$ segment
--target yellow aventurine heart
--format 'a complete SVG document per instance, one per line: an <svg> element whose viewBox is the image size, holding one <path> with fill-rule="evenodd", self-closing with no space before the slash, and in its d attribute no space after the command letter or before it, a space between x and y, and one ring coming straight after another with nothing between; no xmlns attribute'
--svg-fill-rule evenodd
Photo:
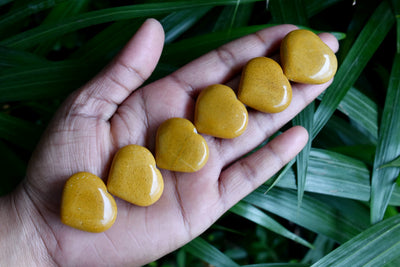
<svg viewBox="0 0 400 267"><path fill-rule="evenodd" d="M269 113L276 113L282 111L289 106L292 98L292 91L290 83L284 75L279 64L270 58L262 57L258 57L249 61L244 68L242 74L238 93L238 97L241 102L259 111Z"/></svg>
<svg viewBox="0 0 400 267"><path fill-rule="evenodd" d="M207 163L209 151L207 144L204 138L198 134L193 124L189 120L181 118L172 118L161 124L157 131L156 142L156 162L158 167L174 171L185 172L194 172L199 170Z"/></svg>
<svg viewBox="0 0 400 267"><path fill-rule="evenodd" d="M313 84L319 84L327 82L334 77L337 69L337 60L335 55L331 49L315 34L312 32L307 30L299 29L300 30L295 30L286 35L281 44L280 56L283 70L288 79L295 82Z"/></svg>
<svg viewBox="0 0 400 267"><path fill-rule="evenodd" d="M110 193L133 204L141 206L149 206L156 202L161 196L164 188L164 184L162 176L160 172L156 167L155 159L151 153L147 148L137 145L128 145L118 150L118 151L114 157L110 170L107 183L107 187Z"/></svg>
<svg viewBox="0 0 400 267"><path fill-rule="evenodd" d="M117 207L114 198L108 193L105 185L101 179L95 175L87 172L79 172L70 177L64 186L61 205L61 221L67 225L84 231L93 232L103 232L112 226L115 221L117 214Z"/></svg>
<svg viewBox="0 0 400 267"><path fill-rule="evenodd" d="M246 108L236 97L236 95L230 87L220 84L216 84L207 87L200 93L196 102L194 123L198 132L221 138L234 138L240 136L246 129L248 121L248 114Z"/></svg>

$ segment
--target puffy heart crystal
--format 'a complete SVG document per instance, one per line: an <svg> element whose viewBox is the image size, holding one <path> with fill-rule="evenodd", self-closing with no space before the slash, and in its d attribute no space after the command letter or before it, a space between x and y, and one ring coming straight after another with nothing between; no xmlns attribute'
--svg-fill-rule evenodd
<svg viewBox="0 0 400 267"><path fill-rule="evenodd" d="M171 118L160 125L157 131L156 140L156 162L158 167L169 170L183 172L194 172L199 170L207 163L209 151L207 144L204 138L198 134L196 129L192 123L189 120L181 118Z"/></svg>
<svg viewBox="0 0 400 267"><path fill-rule="evenodd" d="M336 73L337 67L337 60L335 55L331 49L315 34L312 32L307 30L299 29L288 33L281 43L281 51L280 49L281 62L284 73L289 80L295 82L313 84L322 84L332 79Z"/></svg>
<svg viewBox="0 0 400 267"><path fill-rule="evenodd" d="M114 198L108 193L105 185L101 179L95 175L87 172L79 172L70 177L67 181L64 186L61 205L61 221L67 225L84 231L93 232L103 232L112 226L117 216L117 207Z"/></svg>
<svg viewBox="0 0 400 267"><path fill-rule="evenodd" d="M196 102L194 123L198 132L222 138L234 138L240 136L246 129L248 121L248 114L246 108L237 98L233 90L227 86L219 84L215 84L207 87L200 94Z"/></svg>
<svg viewBox="0 0 400 267"><path fill-rule="evenodd" d="M160 172L156 167L155 160L152 154L147 148L137 145L128 145L119 149L119 150L114 157L110 170L107 183L107 187L110 193L133 204L141 206L149 206L156 202L161 196L164 188L164 184L162 176Z"/></svg>
<svg viewBox="0 0 400 267"><path fill-rule="evenodd" d="M279 64L270 58L264 57L258 57L249 61L246 65L243 70L239 87L238 96L239 100L248 106L262 112L271 113L281 112L289 106L292 98L292 91L290 83L283 73Z"/></svg>

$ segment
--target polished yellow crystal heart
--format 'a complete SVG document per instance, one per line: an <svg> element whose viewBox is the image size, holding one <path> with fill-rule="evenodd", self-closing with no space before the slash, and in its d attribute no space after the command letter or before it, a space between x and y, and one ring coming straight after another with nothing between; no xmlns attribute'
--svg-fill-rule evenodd
<svg viewBox="0 0 400 267"><path fill-rule="evenodd" d="M264 57L258 57L250 60L246 65L243 70L239 86L238 97L239 100L248 106L262 112L271 113L281 112L289 106L292 98L292 91L290 83L283 73L279 64L270 58Z"/></svg>
<svg viewBox="0 0 400 267"><path fill-rule="evenodd" d="M158 167L169 170L183 172L194 172L200 170L206 163L208 159L209 151L206 141L202 136L198 134L196 129L192 123L189 120L181 118L171 118L160 125L157 131L156 140L156 162Z"/></svg>
<svg viewBox="0 0 400 267"><path fill-rule="evenodd" d="M108 193L105 185L101 179L95 175L87 172L80 172L71 176L64 185L61 204L61 221L67 225L84 231L93 232L103 232L112 226L117 216L117 207L114 198Z"/></svg>
<svg viewBox="0 0 400 267"><path fill-rule="evenodd" d="M164 188L164 184L162 176L160 172L156 167L155 159L151 153L147 148L137 145L128 145L118 150L114 158L110 169L107 183L107 187L110 193L133 204L141 206L148 206L156 202L161 196Z"/></svg>
<svg viewBox="0 0 400 267"><path fill-rule="evenodd" d="M281 62L284 73L290 81L312 84L322 84L332 79L336 73L337 67L337 60L334 53L317 35L312 32L307 30L299 29L291 32L286 35L281 44L280 57L281 55Z"/></svg>
<svg viewBox="0 0 400 267"><path fill-rule="evenodd" d="M236 94L230 87L220 84L216 84L207 87L200 93L196 102L194 124L198 132L221 138L234 138L240 136L246 129L248 121L248 114L245 106L236 98Z"/></svg>

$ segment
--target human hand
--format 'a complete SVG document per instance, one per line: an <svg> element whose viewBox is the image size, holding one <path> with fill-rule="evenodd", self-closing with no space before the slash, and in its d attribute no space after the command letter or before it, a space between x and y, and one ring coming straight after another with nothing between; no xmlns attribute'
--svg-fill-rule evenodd
<svg viewBox="0 0 400 267"><path fill-rule="evenodd" d="M322 92L330 84L315 85L293 84L293 98L289 107L281 113L267 114L249 110L249 122L246 131L239 137L227 140L205 136L210 151L208 163L199 171L194 173L180 173L161 170L165 185L163 195L154 205L147 207L138 207L117 198L118 214L115 224L105 232L96 234L76 230L61 223L59 213L62 188L69 176L80 171L90 172L106 180L113 155L121 147L130 144L142 145L154 152L156 130L161 123L170 117L183 117L193 121L195 99L201 90L210 84L223 83L237 89L240 71L247 61L258 56L271 56L276 52L283 37L296 27L285 25L269 28L229 43L201 57L168 76L142 88L137 89L149 76L156 66L162 50L164 32L156 20L147 20L114 61L85 86L71 95L58 111L41 140L30 162L25 180L13 194L2 199L0 203L0 213L8 212L8 223L14 228L23 230L17 233L9 227L3 228L2 233L19 234L18 238L8 237L15 242L15 250L11 247L7 256L17 261L12 254L22 246L15 258L24 251L30 254L28 258L40 265L94 266L109 265L142 265L158 258L176 249L202 233L233 205L263 183L296 155L304 146L308 137L307 133L302 127L294 127L274 139L261 149L247 157L241 158L284 125ZM327 33L320 36L335 52L339 48L336 39ZM19 243L29 241L31 245Z"/></svg>

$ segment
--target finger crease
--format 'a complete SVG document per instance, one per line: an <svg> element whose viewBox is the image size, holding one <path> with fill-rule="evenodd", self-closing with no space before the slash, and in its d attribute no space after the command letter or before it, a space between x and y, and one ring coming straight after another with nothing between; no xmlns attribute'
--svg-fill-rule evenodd
<svg viewBox="0 0 400 267"><path fill-rule="evenodd" d="M195 91L193 86L185 81L181 79L174 73L169 76L173 79L173 80L176 84L177 83L180 88L182 88L194 101L196 98Z"/></svg>
<svg viewBox="0 0 400 267"><path fill-rule="evenodd" d="M121 61L119 62L118 62L121 66L125 68L129 73L133 73L138 79L139 77L140 82L143 83L144 83L146 79L144 75L137 69Z"/></svg>
<svg viewBox="0 0 400 267"><path fill-rule="evenodd" d="M192 239L192 235L190 229L190 224L185 210L184 207L179 191L178 184L178 180L175 174L173 174L175 183L174 182L175 188L175 197L178 204L182 219L185 229L190 239Z"/></svg>

